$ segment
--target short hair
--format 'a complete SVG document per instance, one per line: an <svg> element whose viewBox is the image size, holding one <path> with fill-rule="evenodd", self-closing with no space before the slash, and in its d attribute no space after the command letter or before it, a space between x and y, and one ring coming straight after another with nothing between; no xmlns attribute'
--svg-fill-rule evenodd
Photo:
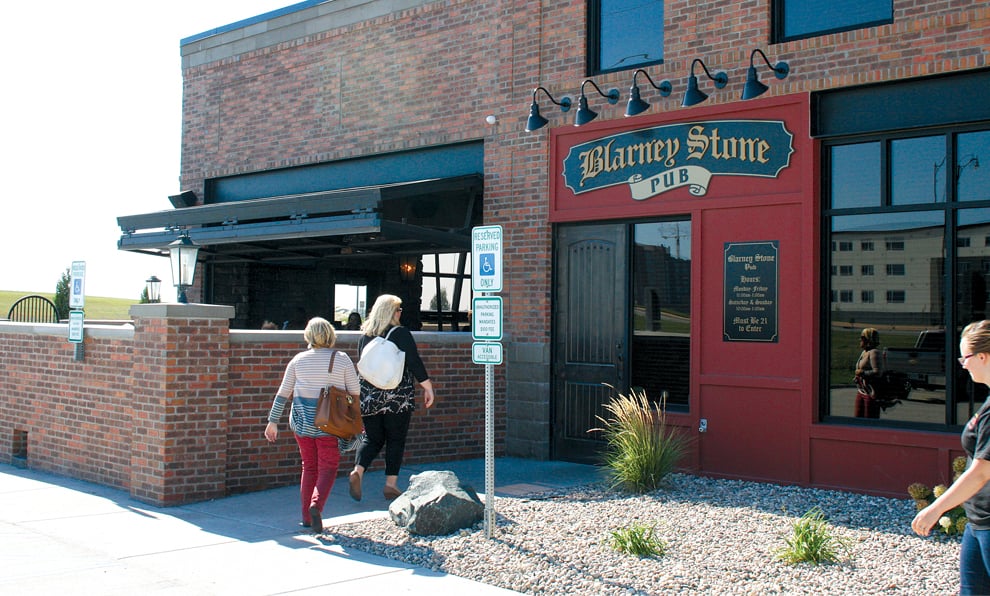
<svg viewBox="0 0 990 596"><path fill-rule="evenodd" d="M318 317L314 317L307 322L303 336L310 348L330 348L335 344L336 338L335 331L332 324L324 318Z"/></svg>
<svg viewBox="0 0 990 596"><path fill-rule="evenodd" d="M984 353L990 353L990 320L981 320L969 324L961 331L960 341L968 344L973 354Z"/></svg>

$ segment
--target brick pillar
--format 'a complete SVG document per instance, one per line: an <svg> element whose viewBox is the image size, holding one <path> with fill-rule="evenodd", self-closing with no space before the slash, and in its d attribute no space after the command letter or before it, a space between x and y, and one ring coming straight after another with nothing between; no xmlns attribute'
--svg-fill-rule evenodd
<svg viewBox="0 0 990 596"><path fill-rule="evenodd" d="M227 392L229 356L229 320L235 315L233 306L194 304L140 304L129 309L135 325L134 341L132 405L133 411L130 491L135 499L160 506L169 506L226 496L226 425L228 405Z"/></svg>

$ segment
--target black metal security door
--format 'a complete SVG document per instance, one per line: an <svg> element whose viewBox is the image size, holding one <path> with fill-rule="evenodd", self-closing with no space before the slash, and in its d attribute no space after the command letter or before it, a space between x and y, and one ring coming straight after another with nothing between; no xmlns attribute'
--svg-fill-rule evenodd
<svg viewBox="0 0 990 596"><path fill-rule="evenodd" d="M609 400L612 391L605 383L621 389L626 377L628 312L627 281L628 226L620 224L586 226L564 226L559 229L555 254L556 278L556 293L554 321L553 394L554 421L553 444L555 459L592 463L604 445L601 434L587 431L601 426L598 416L607 417L602 405Z"/></svg>

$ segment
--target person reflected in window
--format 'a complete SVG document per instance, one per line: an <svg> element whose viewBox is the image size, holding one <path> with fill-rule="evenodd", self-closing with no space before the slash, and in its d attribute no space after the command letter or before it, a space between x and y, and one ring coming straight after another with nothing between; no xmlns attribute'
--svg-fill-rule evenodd
<svg viewBox="0 0 990 596"><path fill-rule="evenodd" d="M412 333L400 323L402 311L400 297L386 294L378 297L362 327L363 334L359 342L359 354L374 337L384 337L394 328L388 340L394 342L405 354L405 367L399 385L393 389L380 389L364 379L360 378L362 415L365 433L365 439L358 449L356 465L349 477L350 496L359 502L362 497L363 474L384 447L385 451L385 484L383 492L386 499L394 499L403 492L397 486L398 476L404 453L406 439L413 411L416 407L414 382L418 382L423 390L423 403L426 408L432 407L435 399L433 385L417 349Z"/></svg>
<svg viewBox="0 0 990 596"><path fill-rule="evenodd" d="M878 330L872 327L863 329L860 338L861 353L856 364L854 380L857 386L857 393L855 401L854 412L855 417L880 418L880 405L875 392L875 387L883 371L882 366L882 356L879 349L880 337Z"/></svg>
<svg viewBox="0 0 990 596"><path fill-rule="evenodd" d="M990 473L990 397L965 425L961 435L961 445L967 456L967 468L953 484L932 503L917 513L911 524L912 531L926 537L945 513L960 505L966 510L967 522L960 547L960 595L990 594ZM959 363L975 383L990 386L990 319L968 324L961 333Z"/></svg>
<svg viewBox="0 0 990 596"><path fill-rule="evenodd" d="M345 327L345 330L360 330L362 325L362 320L360 314L356 312L351 312L348 317Z"/></svg>

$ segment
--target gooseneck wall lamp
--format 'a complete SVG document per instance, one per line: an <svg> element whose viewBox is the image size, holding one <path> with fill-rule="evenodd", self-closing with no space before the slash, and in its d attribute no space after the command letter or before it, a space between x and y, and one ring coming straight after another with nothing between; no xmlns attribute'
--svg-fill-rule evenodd
<svg viewBox="0 0 990 596"><path fill-rule="evenodd" d="M590 109L588 105L588 101L584 89L586 84L590 83L600 95L608 100L608 103L613 105L617 103L620 97L620 93L618 89L610 89L607 93L603 92L593 80L589 79L585 79L582 83L578 109L575 115L574 126L581 126L590 122L596 118L598 113Z"/></svg>
<svg viewBox="0 0 990 596"><path fill-rule="evenodd" d="M559 102L554 98L547 89L541 86L533 89L533 96L526 128L526 132L532 132L548 124L548 120L541 115L537 101L537 93L542 90L552 103L560 106L562 112L568 112L572 103L570 97L563 97Z"/></svg>
<svg viewBox="0 0 990 596"><path fill-rule="evenodd" d="M188 303L185 289L193 285L199 249L198 245L191 240L186 232L176 240L169 244L171 267L173 282L177 289L177 302L183 304Z"/></svg>
<svg viewBox="0 0 990 596"><path fill-rule="evenodd" d="M706 100L708 95L698 89L698 81L694 71L695 64L701 64L706 76L713 81L716 88L721 89L725 87L728 82L728 78L725 72L717 72L713 77L701 59L696 58L692 61L687 89L683 98L682 107L687 107L695 105Z"/></svg>
<svg viewBox="0 0 990 596"><path fill-rule="evenodd" d="M626 117L634 116L643 112L649 108L649 103L641 99L641 95L640 90L636 82L636 77L641 73L646 77L652 87L660 91L661 96L666 97L672 93L672 86L669 80L663 80L659 85L654 82L647 72L641 69L637 69L634 73L632 84L630 88L630 94L625 113Z"/></svg>
<svg viewBox="0 0 990 596"><path fill-rule="evenodd" d="M743 100L753 99L763 94L768 90L768 86L760 82L757 77L757 72L753 62L756 54L760 54L766 64L774 73L777 79L783 79L787 77L789 73L789 66L786 62L780 61L775 65L771 65L769 60L762 50L758 48L752 51L750 58L750 65L747 72L747 78L741 98Z"/></svg>

